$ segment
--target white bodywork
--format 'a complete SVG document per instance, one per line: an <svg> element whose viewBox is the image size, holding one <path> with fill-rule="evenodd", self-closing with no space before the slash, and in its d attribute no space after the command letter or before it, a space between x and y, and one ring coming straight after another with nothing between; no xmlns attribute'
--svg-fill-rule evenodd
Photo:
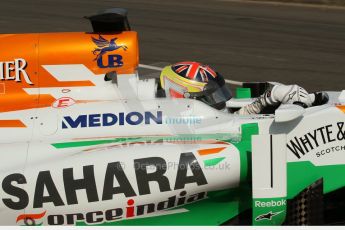
<svg viewBox="0 0 345 230"><path fill-rule="evenodd" d="M240 182L240 150L230 143L209 141L214 139L213 135L223 135L234 143L241 142L241 124L258 123L259 135L284 134L279 143L285 140L292 150L286 147L287 156L283 153L279 159L285 158L289 162L308 160L315 165L336 164L345 164L345 142L340 133L345 130L338 125L345 121L344 113L332 103L303 110L303 112L291 110L287 113L278 109L275 114L283 113L277 121L272 115L239 116L216 110L199 101L183 99L175 99L155 98L155 80L138 81L138 75L118 75L117 84L104 81L102 76L93 75L82 65L74 66L46 66L45 68L60 81L75 80L81 75L93 82L96 86L71 89L69 93L63 93L61 88L35 89L52 95L58 100L63 97L70 97L73 101L86 100L89 102L75 103L63 108L48 107L0 114L0 119L20 119L27 128L0 128L2 161L0 163L0 181L3 185L0 191L0 224L5 225L27 224L19 216L25 214L43 214L42 218L37 221L46 225L75 224L79 221L91 224L122 220L128 218L140 218L152 215L166 215L175 212L185 212L184 208L171 210L170 208L207 198L207 192L237 187ZM157 180L140 181L143 170L148 174L157 172L162 163L166 166ZM122 165L120 169L127 179L119 183L119 177L123 176L120 171L110 172L112 163L117 166ZM129 207L135 206L137 213L140 205L144 205L142 215L131 216ZM186 162L186 172L179 167L184 156L192 156L194 160ZM215 167L206 166L214 158L223 160ZM259 146L265 139L256 138L253 145L260 149L266 146ZM149 161L148 165L136 168L135 161ZM284 196L286 187L279 185L278 195ZM12 186L18 188L10 194L3 186ZM148 212L144 204L153 204L154 212ZM203 154L202 150L218 149L216 153ZM191 164L197 164L202 168L192 171ZM169 206L168 202L170 197L175 197L174 205ZM110 183L119 190L109 191ZM261 198L265 196L259 191L254 194ZM7 181L14 174L11 183ZM314 131L321 127L326 127L319 131ZM109 199L110 192L115 193ZM335 103L340 103L343 96ZM334 152L327 152L334 147ZM266 185L257 183L258 187ZM313 138L306 134L312 133ZM262 173L267 174L263 167Z"/></svg>

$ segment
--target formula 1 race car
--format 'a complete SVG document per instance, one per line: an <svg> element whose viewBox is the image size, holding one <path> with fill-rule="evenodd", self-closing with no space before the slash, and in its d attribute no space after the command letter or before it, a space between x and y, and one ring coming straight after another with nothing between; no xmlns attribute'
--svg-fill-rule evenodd
<svg viewBox="0 0 345 230"><path fill-rule="evenodd" d="M199 101L190 99L173 99L162 97L157 79L142 79L137 70L139 62L137 33L130 30L126 11L122 9L111 9L90 17L93 29L90 33L53 33L0 35L1 64L0 75L0 225L232 225L236 224L259 225L294 225L339 223L335 213L344 207L344 199L341 195L345 186L345 92L327 92L329 99L306 109L296 105L284 105L264 114L244 116L217 110ZM229 109L235 109L251 102L252 98L260 94L268 83L246 83L238 90L239 94L228 102Z"/></svg>

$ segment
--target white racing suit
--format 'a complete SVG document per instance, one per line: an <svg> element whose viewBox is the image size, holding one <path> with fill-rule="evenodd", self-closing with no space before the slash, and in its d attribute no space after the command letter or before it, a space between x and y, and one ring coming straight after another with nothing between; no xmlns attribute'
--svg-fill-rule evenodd
<svg viewBox="0 0 345 230"><path fill-rule="evenodd" d="M297 85L274 85L273 87L271 86L264 94L259 97L252 103L243 107L239 110L234 113L241 115L256 114L260 113L268 106L272 106L280 104L278 103L287 104L296 104L300 105L304 107L310 107L314 100L314 94L308 94L305 89Z"/></svg>

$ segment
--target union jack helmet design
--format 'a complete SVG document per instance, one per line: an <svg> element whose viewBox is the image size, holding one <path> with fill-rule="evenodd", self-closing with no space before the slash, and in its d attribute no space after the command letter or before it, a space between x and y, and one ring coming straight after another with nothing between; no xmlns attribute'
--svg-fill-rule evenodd
<svg viewBox="0 0 345 230"><path fill-rule="evenodd" d="M208 66L197 62L180 62L173 65L172 68L174 72L186 78L200 82L208 82L210 78L211 79L215 79L217 77L217 73L212 69Z"/></svg>
<svg viewBox="0 0 345 230"><path fill-rule="evenodd" d="M223 109L226 103L231 97L231 93L225 84L224 78L217 72L208 66L197 62L180 62L173 65L165 67L161 72L160 81L161 85L164 90L167 97L174 98L190 98L199 100L217 109Z"/></svg>

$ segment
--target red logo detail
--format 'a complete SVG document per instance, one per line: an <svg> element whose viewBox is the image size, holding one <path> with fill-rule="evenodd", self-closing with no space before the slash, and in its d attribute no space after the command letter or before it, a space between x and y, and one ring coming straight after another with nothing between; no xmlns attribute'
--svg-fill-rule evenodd
<svg viewBox="0 0 345 230"><path fill-rule="evenodd" d="M134 206L134 200L132 199L130 199L127 201L128 207L126 207L126 216L127 218L132 217L136 214L134 214L134 209L133 204Z"/></svg>
<svg viewBox="0 0 345 230"><path fill-rule="evenodd" d="M170 94L171 97L174 98L184 98L183 94L180 93L170 88L169 90Z"/></svg>
<svg viewBox="0 0 345 230"><path fill-rule="evenodd" d="M58 99L52 104L53 109L54 108L65 108L73 105L77 102L75 100L69 97L63 97Z"/></svg>
<svg viewBox="0 0 345 230"><path fill-rule="evenodd" d="M37 214L22 214L17 217L16 222L16 223L21 220L24 220L24 223L27 225L36 225L35 220L41 219L41 218L45 216L46 212L45 210L44 212ZM31 221L30 223L28 222Z"/></svg>

